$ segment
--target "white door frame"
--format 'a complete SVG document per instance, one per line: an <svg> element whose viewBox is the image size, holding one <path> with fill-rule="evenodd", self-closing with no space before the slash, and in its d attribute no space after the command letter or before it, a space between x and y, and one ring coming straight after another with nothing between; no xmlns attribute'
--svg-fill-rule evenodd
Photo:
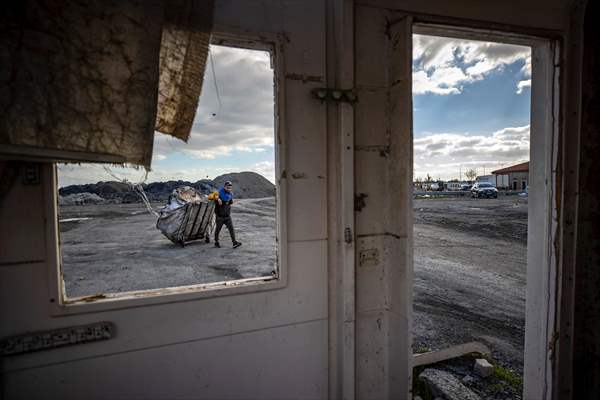
<svg viewBox="0 0 600 400"><path fill-rule="evenodd" d="M559 108L559 69L557 60L559 59L558 42L549 39L505 32L432 24L417 23L413 25L413 33L483 41L493 41L511 44L530 46L532 50L531 129L529 211L528 235L526 321L525 338L524 399L550 399L552 386L553 350L556 338L555 329L555 316L557 304L557 265L554 245L557 228L557 211L556 168L558 149L559 126L557 117Z"/></svg>

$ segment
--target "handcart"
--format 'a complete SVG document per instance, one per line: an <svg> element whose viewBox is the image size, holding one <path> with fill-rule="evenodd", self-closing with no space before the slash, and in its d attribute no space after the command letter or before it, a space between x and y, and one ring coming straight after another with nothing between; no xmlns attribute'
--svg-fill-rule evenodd
<svg viewBox="0 0 600 400"><path fill-rule="evenodd" d="M207 243L210 242L210 235L213 229L214 223L214 201L210 201L207 197L201 194L193 188L188 186L184 186L176 189L172 193L166 206L159 211L159 216L157 220L157 228L170 240L174 243L183 246L187 243L195 240L204 239Z"/></svg>

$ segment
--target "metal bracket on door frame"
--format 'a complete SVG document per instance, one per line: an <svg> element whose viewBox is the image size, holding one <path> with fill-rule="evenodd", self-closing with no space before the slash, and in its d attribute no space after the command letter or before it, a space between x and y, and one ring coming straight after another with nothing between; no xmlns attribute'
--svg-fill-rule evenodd
<svg viewBox="0 0 600 400"><path fill-rule="evenodd" d="M324 88L316 88L311 91L314 97L322 102L329 100L337 102L343 102L353 104L358 101L358 97L354 89L346 89Z"/></svg>

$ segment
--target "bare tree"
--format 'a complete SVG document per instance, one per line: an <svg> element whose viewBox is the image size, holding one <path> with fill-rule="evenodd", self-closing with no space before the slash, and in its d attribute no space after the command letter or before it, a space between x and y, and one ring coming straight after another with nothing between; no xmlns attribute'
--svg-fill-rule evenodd
<svg viewBox="0 0 600 400"><path fill-rule="evenodd" d="M416 178L415 183L415 187L419 187L417 188L422 189L422 179L420 178Z"/></svg>
<svg viewBox="0 0 600 400"><path fill-rule="evenodd" d="M469 169L464 173L466 177L469 181L472 181L476 179L477 175L477 170L473 168Z"/></svg>

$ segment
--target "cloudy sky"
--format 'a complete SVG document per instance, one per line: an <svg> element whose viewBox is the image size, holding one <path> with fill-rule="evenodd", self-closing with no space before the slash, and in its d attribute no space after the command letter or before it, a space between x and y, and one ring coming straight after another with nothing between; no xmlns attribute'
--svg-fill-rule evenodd
<svg viewBox="0 0 600 400"><path fill-rule="evenodd" d="M448 179L459 178L459 173L474 167L479 174L489 174L491 170L529 160L530 93L531 79L531 53L528 47L482 42L469 41L420 35L415 35L413 40L414 170L415 178L424 178L428 173L434 178Z"/></svg>
<svg viewBox="0 0 600 400"><path fill-rule="evenodd" d="M531 53L528 47L415 35L413 59L414 145L415 178L430 175L434 178L448 179L459 178L459 172L474 167L482 175L496 168L528 160L529 144ZM255 171L274 181L274 125L273 73L268 52L211 46L212 63L208 63L201 97L190 140L186 143L159 133L155 135L152 169L146 182L182 179L192 181L215 177L226 172ZM67 165L59 167L59 185L80 184L114 179L99 165ZM141 170L110 167L115 176L137 182L145 176Z"/></svg>
<svg viewBox="0 0 600 400"><path fill-rule="evenodd" d="M214 177L228 172L255 171L274 182L274 111L273 72L268 52L211 45L210 55L214 65L214 76L211 62L208 62L201 96L190 139L187 144L177 139L159 133L155 134L152 166L146 182L182 179L192 181ZM59 165L59 186L96 182L102 180L114 180L101 165L71 165ZM110 169L115 176L137 182L144 178L144 171L128 168L120 168L111 166Z"/></svg>

